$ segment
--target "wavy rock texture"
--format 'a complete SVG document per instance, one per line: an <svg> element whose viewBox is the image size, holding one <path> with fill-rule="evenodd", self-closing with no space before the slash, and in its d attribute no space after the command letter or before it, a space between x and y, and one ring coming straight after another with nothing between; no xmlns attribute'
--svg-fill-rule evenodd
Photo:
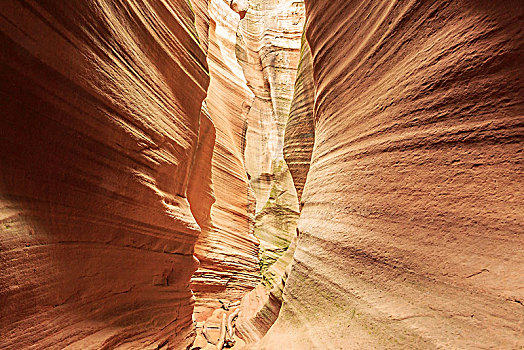
<svg viewBox="0 0 524 350"><path fill-rule="evenodd" d="M208 12L210 17L208 60L211 79L206 100L206 108L216 128L216 139L212 162L211 175L214 193L216 200L211 210L210 217L199 221L202 233L195 249L195 256L200 260L201 266L192 278L192 288L196 294L198 307L195 311L197 321L205 320L217 308L221 306L219 299L225 299L229 302L239 300L248 291L254 288L260 279L258 255L258 240L253 236L254 218L254 199L247 177L244 162L245 134L248 113L253 96L251 90L247 87L242 70L237 62L235 54L236 32L241 17L230 8L228 3L222 0L210 0Z"/></svg>
<svg viewBox="0 0 524 350"><path fill-rule="evenodd" d="M154 1L19 1L5 0L0 9L1 70L0 167L0 349L43 349L184 348L191 342L193 301L188 282L198 263L193 256L193 247L200 231L186 196L189 182L202 181L192 192L194 198L211 198L209 178L205 173L205 165L195 161L195 153L207 153L212 145L202 135L213 132L211 123L200 111L209 80L204 50L198 39L194 15L186 0ZM196 216L206 217L210 207L195 205ZM204 1L193 1L195 8L206 8Z"/></svg>
<svg viewBox="0 0 524 350"><path fill-rule="evenodd" d="M302 198L304 203L299 222L300 235L292 269L286 284L283 307L278 319L260 345L264 349L293 349L316 348L345 349L486 348L509 349L523 347L524 292L523 215L524 196L522 183L524 96L522 64L524 60L523 2L417 1L383 1L342 2L305 0L308 23L306 34L312 52L315 83L315 147Z"/></svg>
<svg viewBox="0 0 524 350"><path fill-rule="evenodd" d="M245 162L257 203L254 234L260 241L260 268L264 283L244 298L241 305L241 312L237 325L244 340L249 343L257 340L264 335L276 318L280 308L285 269L291 260L294 246L290 244L296 235L296 224L298 217L298 199L291 175L283 157L284 134L294 89L296 70L300 54L300 41L304 20L304 9L303 2L284 0L250 0L250 7L238 30L237 51L237 58L242 67L248 84L255 96L253 103L248 115L248 124L246 136Z"/></svg>
<svg viewBox="0 0 524 350"><path fill-rule="evenodd" d="M293 90L299 56L300 42L304 17L304 8L302 2L286 0L250 0L250 7L246 17L241 23L237 44L237 57L243 68L246 79L255 96L252 106L249 112L245 154L246 166L257 202L256 215L255 234L260 241L261 270L265 283L269 285L278 280L278 276L267 269L286 251L295 232L296 223L298 216L298 202L292 178L283 157L283 144L285 127L293 94Z"/></svg>
<svg viewBox="0 0 524 350"><path fill-rule="evenodd" d="M246 0L128 0L40 1L4 0L0 9L0 108L0 349L147 349L222 348L224 324L240 311L236 349L246 344L263 349L386 349L479 348L516 349L524 347L523 149L524 141L524 6L521 1L306 1L306 41L300 39L304 21L304 3L290 0L252 0L248 7Z"/></svg>
<svg viewBox="0 0 524 350"><path fill-rule="evenodd" d="M309 44L303 34L300 59L297 69L297 75L295 83L295 88L285 132L284 147L284 157L291 173L296 190L298 199L301 203L302 208L301 197L306 180L310 165L314 142L314 118L315 88L313 76L312 58Z"/></svg>
<svg viewBox="0 0 524 350"><path fill-rule="evenodd" d="M194 346L207 346L216 343L221 315L247 291L255 286L262 271L266 287L260 285L243 300L240 321L243 338L249 342L260 339L276 318L281 302L282 276L294 250L288 250L295 231L298 214L298 203L292 179L282 154L284 130L292 97L304 14L303 3L295 4L290 1L252 2L246 14L239 10L237 5L231 3L232 12L223 1L211 1L209 9L211 20L209 36L209 61L211 81L207 101L209 113L216 125L217 137L212 173L217 202L213 208L208 224L199 224L204 229L195 253L202 263L193 280L193 288L197 294L196 322L199 336ZM261 243L261 255L256 251L258 239ZM246 17L241 23L234 11ZM255 198L257 205L257 217L253 217ZM237 348L244 342L237 337ZM253 225L257 241L252 240ZM261 272L257 258L261 259ZM246 171L250 179L248 187Z"/></svg>

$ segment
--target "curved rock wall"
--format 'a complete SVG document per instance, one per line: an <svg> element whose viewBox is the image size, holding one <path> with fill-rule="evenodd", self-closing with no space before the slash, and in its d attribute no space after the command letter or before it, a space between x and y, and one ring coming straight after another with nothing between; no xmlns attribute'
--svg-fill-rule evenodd
<svg viewBox="0 0 524 350"><path fill-rule="evenodd" d="M247 177L244 162L245 134L248 113L253 96L246 84L242 70L237 61L235 54L236 33L240 19L239 14L232 10L224 0L210 0L208 13L210 17L208 60L211 80L205 104L205 108L216 128L216 139L211 168L214 195L216 200L211 210L209 221L201 223L202 232L195 250L195 254L202 264L192 279L192 287L197 296L197 303L204 307L197 310L196 320L205 319L210 311L220 306L219 299L226 299L230 301L240 300L245 293L256 286L260 278L258 263L258 242L253 235L254 217L254 199Z"/></svg>
<svg viewBox="0 0 524 350"><path fill-rule="evenodd" d="M186 0L152 1L24 1L2 0L0 22L1 101L0 136L0 349L50 349L181 348L191 343L193 301L188 282L198 263L193 257L193 247L200 231L187 199L188 182L195 178L203 183L192 192L195 198L211 196L209 179L194 161L197 148L211 148L201 134L212 129L200 111L209 80L205 55L205 30L195 30L195 16ZM195 8L206 8L205 1L192 1ZM195 208L205 218L210 207Z"/></svg>
<svg viewBox="0 0 524 350"><path fill-rule="evenodd" d="M194 347L218 343L218 334L213 327L220 327L221 314L226 313L248 289L253 288L261 272L265 286L260 285L243 300L239 321L243 339L249 341L258 340L272 324L280 309L282 283L281 279L294 251L288 249L294 235L298 216L298 203L292 179L282 155L284 130L293 92L304 15L303 2L281 1L256 1L249 3L249 11L241 11L245 3L210 2L209 63L211 80L206 106L217 130L217 138L212 170L216 201L207 224L199 223L203 231L195 252L202 264L193 278L192 286L197 295L196 319L199 336ZM253 249L257 247L252 240L253 224L255 237L261 242L261 253ZM237 347L242 345L242 339L234 338L238 342ZM242 22L234 12L238 12ZM256 218L254 203L256 199Z"/></svg>
<svg viewBox="0 0 524 350"><path fill-rule="evenodd" d="M292 177L283 157L283 144L285 128L293 94L293 90L300 50L300 36L303 28L304 12L303 2L287 0L252 0L246 16L239 27L237 45L237 57L242 67L248 84L255 96L248 117L248 125L246 135L245 164L256 199L255 235L260 241L260 265L264 283L268 286L279 281L279 274L269 270L275 261L286 251L295 232L296 223L298 216L298 203Z"/></svg>
<svg viewBox="0 0 524 350"><path fill-rule="evenodd" d="M313 76L313 72L311 51L308 42L303 34L300 59L297 69L297 73L293 98L290 109L288 120L286 124L284 144L284 157L291 173L296 190L298 199L302 208L301 198L307 175L309 170L314 142L314 118L315 88Z"/></svg>
<svg viewBox="0 0 524 350"><path fill-rule="evenodd" d="M248 84L255 96L248 117L246 139L245 162L257 203L254 234L260 241L260 271L262 275L262 284L244 298L240 307L241 311L237 324L242 339L249 344L260 339L267 331L277 317L281 303L281 294L286 268L291 260L294 250L294 243L299 209L297 195L291 174L283 157L284 134L294 89L296 70L300 54L300 41L304 20L304 6L302 1L278 0L252 0L246 16L239 26L237 42L237 58L242 67Z"/></svg>
<svg viewBox="0 0 524 350"><path fill-rule="evenodd" d="M522 181L524 103L523 70L524 55L523 2L457 1L379 1L346 2L306 0L307 25L306 34L312 51L315 88L315 145L302 199L304 203L299 222L299 241L284 294L284 304L278 319L260 345L264 349L310 349L487 348L510 349L522 347L524 264L523 217L524 195Z"/></svg>
<svg viewBox="0 0 524 350"><path fill-rule="evenodd" d="M252 0L249 7L245 0L132 0L36 1L4 0L0 9L0 108L0 348L5 349L123 349L184 349L194 341L193 319L207 322L211 342L198 326L197 346L220 346L218 325L238 314L233 305L264 276L264 283L243 298L238 324L246 343L257 341L270 329L257 347L267 349L521 348L524 313L523 167L524 123L524 7L520 1L346 1L306 0L306 39L299 48L305 8L300 0ZM202 265L190 281L198 300L196 314L189 281L198 264Z"/></svg>

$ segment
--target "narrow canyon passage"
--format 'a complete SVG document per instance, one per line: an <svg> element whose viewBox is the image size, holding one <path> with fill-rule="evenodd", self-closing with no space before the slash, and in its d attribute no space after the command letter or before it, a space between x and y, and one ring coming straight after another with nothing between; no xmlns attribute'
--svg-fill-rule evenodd
<svg viewBox="0 0 524 350"><path fill-rule="evenodd" d="M0 102L0 349L339 349L520 349L524 347L524 31L523 1L474 1L182 0L3 0L0 6Z"/></svg>

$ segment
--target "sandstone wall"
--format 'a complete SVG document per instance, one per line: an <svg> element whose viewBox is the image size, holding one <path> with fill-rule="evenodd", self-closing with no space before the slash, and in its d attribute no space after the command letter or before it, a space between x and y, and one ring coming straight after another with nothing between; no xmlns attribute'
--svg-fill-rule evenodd
<svg viewBox="0 0 524 350"><path fill-rule="evenodd" d="M524 129L524 7L520 1L306 1L306 40L300 40L304 19L304 2L288 0L252 0L249 5L243 0L132 0L36 1L4 0L0 8L0 295L0 349L165 349L184 349L194 341L194 317L199 335L194 346L214 347L202 334L204 320L213 330L216 341L224 313L234 314L232 304L263 280L242 302L237 347L262 339L255 347L269 349L523 348L524 310L523 161Z"/></svg>
<svg viewBox="0 0 524 350"><path fill-rule="evenodd" d="M259 347L266 349L318 349L481 348L513 349L523 347L524 221L522 210L524 199L522 181L524 101L523 74L524 50L522 2L464 1L306 1L307 25L306 34L312 52L315 89L315 146L302 198L303 206L299 222L299 241L284 294L284 305L277 320Z"/></svg>
<svg viewBox="0 0 524 350"><path fill-rule="evenodd" d="M195 161L196 150L212 147L202 134L214 132L209 120L200 111L209 81L205 53L205 1L170 0L166 1L26 1L4 0L0 9L1 112L0 133L0 349L59 349L67 347L76 349L149 348L183 348L191 342L193 302L188 280L198 264L193 257L193 247L200 232L195 217L209 215L209 206L196 207L193 217L187 197L188 182L202 181L192 192L193 197L212 200L206 166ZM196 19L190 5L198 9Z"/></svg>
<svg viewBox="0 0 524 350"><path fill-rule="evenodd" d="M300 59L297 69L297 73L293 98L290 108L289 115L286 125L283 151L285 159L290 171L297 193L297 197L302 207L301 197L309 169L314 142L314 118L315 88L313 76L312 57L308 42L304 34L302 38Z"/></svg>
<svg viewBox="0 0 524 350"><path fill-rule="evenodd" d="M199 337L193 346L205 346L218 342L218 332L213 329L220 326L221 314L227 312L230 304L237 304L237 300L257 283L261 273L264 285L260 285L243 300L241 316L237 324L245 341L258 340L272 324L278 313L281 301L282 277L294 251L287 249L296 233L296 223L298 216L298 202L292 178L283 158L283 145L284 131L292 97L304 15L303 2L279 1L251 1L248 9L245 3L234 3L230 5L224 1L211 1L209 6L210 24L208 57L211 80L206 106L217 130L217 138L213 161L212 177L216 202L207 223L199 223L203 231L195 252L202 264L192 279L192 286L197 295L196 320ZM237 338L237 348L243 341ZM260 240L260 254L257 248Z"/></svg>
<svg viewBox="0 0 524 350"><path fill-rule="evenodd" d="M284 135L294 90L294 84L300 52L301 35L304 23L304 5L302 1L280 0L254 0L249 2L249 9L238 30L236 52L238 60L243 69L247 84L254 94L254 100L248 114L246 137L245 162L256 200L256 211L254 233L260 242L260 272L262 276L262 283L242 300L241 311L237 325L243 340L249 343L256 341L267 332L279 313L281 302L281 294L286 268L291 260L293 254L299 208L297 195L292 176L283 157Z"/></svg>
<svg viewBox="0 0 524 350"><path fill-rule="evenodd" d="M287 249L295 233L296 222L298 217L298 202L293 180L283 156L284 133L293 94L296 69L300 53L300 36L303 28L304 6L302 1L280 0L252 0L249 9L238 30L237 49L237 58L243 69L248 85L255 95L248 117L246 136L245 163L256 200L255 236L260 240L260 264L264 282L269 288L272 283L277 283L283 271L272 271L271 267L275 262Z"/></svg>
<svg viewBox="0 0 524 350"><path fill-rule="evenodd" d="M216 128L216 138L211 170L214 195L216 200L211 210L209 221L201 223L202 231L195 252L196 257L200 260L201 266L192 280L192 287L197 295L197 303L204 308L197 310L197 320L205 319L209 312L221 306L218 299L226 299L230 301L240 300L245 293L256 286L259 280L258 251L258 240L253 236L254 218L254 198L248 180L244 163L245 135L247 116L254 96L247 86L242 70L236 59L235 52L236 34L240 18L239 14L231 9L228 2L221 0L210 0L208 12L210 17L208 60L211 80L205 104L205 108Z"/></svg>

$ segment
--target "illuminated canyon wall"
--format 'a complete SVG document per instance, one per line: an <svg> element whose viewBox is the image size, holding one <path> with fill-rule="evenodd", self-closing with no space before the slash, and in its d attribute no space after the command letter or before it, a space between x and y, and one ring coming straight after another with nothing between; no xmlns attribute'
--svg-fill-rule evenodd
<svg viewBox="0 0 524 350"><path fill-rule="evenodd" d="M200 231L188 201L188 183L199 177L200 187L192 189L194 198L209 198L211 186L203 165L195 157L196 150L210 149L208 134L213 134L205 115L200 113L209 82L205 45L205 29L194 24L206 22L202 11L196 17L187 1L18 1L2 1L0 23L1 52L0 185L0 349L59 349L67 347L76 349L151 348L186 348L193 340L193 299L188 280L198 266L192 252ZM205 1L192 1L195 8L207 8Z"/></svg>
<svg viewBox="0 0 524 350"><path fill-rule="evenodd" d="M0 8L1 71L0 164L0 349L221 349L225 344L236 349L388 349L480 348L517 349L524 346L524 221L523 160L524 130L524 5L518 1L416 1L166 0L156 1L128 0L37 1L5 0ZM235 332L223 324L237 316Z"/></svg>
<svg viewBox="0 0 524 350"><path fill-rule="evenodd" d="M303 206L298 224L299 238L292 269L286 283L283 306L277 321L259 346L264 349L294 349L317 348L344 349L487 348L510 349L523 347L524 223L522 212L524 197L522 182L524 97L522 65L524 61L523 2L420 1L416 2L388 1L339 2L306 0L306 37L311 48L314 83L314 145L311 162L301 199ZM309 119L305 115L303 130L309 129Z"/></svg>

